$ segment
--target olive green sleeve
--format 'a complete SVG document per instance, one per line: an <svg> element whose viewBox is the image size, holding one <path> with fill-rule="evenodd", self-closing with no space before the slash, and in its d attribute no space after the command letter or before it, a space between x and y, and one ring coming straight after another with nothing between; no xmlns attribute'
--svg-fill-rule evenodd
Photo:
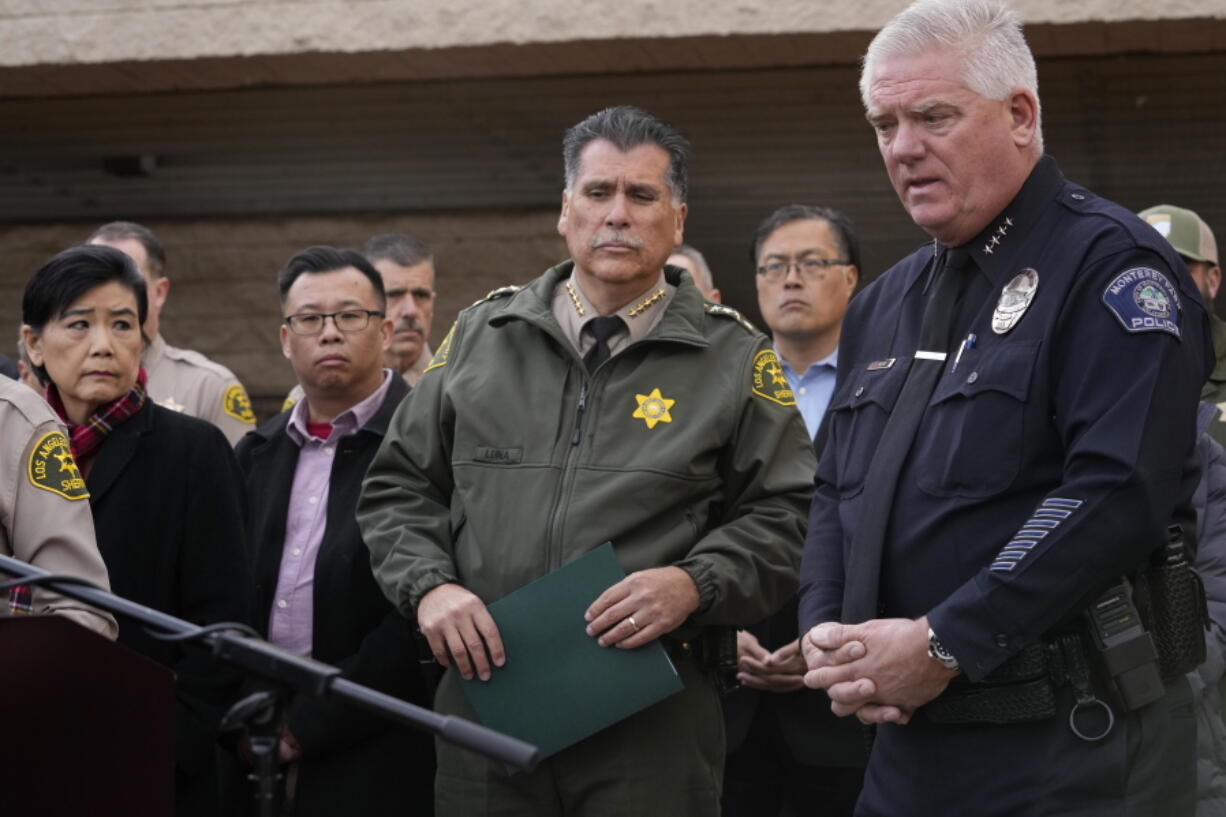
<svg viewBox="0 0 1226 817"><path fill-rule="evenodd" d="M700 607L693 617L696 624L716 626L749 626L776 612L795 591L816 462L802 417L792 400L774 400L750 388L756 359L771 348L764 342L750 348L742 363L739 384L729 398L735 401L739 414L736 430L721 459L724 501L722 517L678 565L690 574L699 589Z"/></svg>
<svg viewBox="0 0 1226 817"><path fill-rule="evenodd" d="M406 615L412 615L423 594L441 584L458 581L453 555L450 506L453 490L451 459L455 415L447 396L447 378L456 364L455 353L460 347L464 317L462 312L417 385L394 413L385 437L368 470L357 509L357 519L370 553L374 575L386 596Z"/></svg>

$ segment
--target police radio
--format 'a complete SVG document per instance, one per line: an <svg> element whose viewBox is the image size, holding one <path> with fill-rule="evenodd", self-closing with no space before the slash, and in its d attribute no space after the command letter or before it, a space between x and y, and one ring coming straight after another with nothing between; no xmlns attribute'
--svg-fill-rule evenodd
<svg viewBox="0 0 1226 817"><path fill-rule="evenodd" d="M1164 694L1164 688L1158 665L1158 656L1152 637L1146 630L1132 598L1132 588L1127 579L1122 579L1120 583L1108 589L1087 611L1091 636L1099 653L1100 659L1116 695L1126 711L1133 711L1161 698Z"/></svg>

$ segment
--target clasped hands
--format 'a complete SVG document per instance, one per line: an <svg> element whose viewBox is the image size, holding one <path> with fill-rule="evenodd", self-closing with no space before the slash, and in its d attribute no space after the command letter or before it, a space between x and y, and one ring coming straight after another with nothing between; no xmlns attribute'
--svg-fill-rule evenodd
<svg viewBox="0 0 1226 817"><path fill-rule="evenodd" d="M680 568L670 566L634 572L604 591L585 611L586 633L596 638L600 646L632 649L644 645L677 628L699 605L698 589L689 574ZM448 583L433 588L422 597L417 607L417 621L436 659L444 668L454 664L464 679L469 680L475 675L484 681L491 677L492 667L505 665L506 654L496 623L479 597L458 584Z"/></svg>
<svg viewBox="0 0 1226 817"><path fill-rule="evenodd" d="M907 723L917 708L937 697L958 673L944 667L928 656L928 621L923 619L878 619L852 625L828 622L815 626L801 637L801 648L808 670L803 677L805 686L826 691L830 698L832 711L839 716L854 715L864 723Z"/></svg>

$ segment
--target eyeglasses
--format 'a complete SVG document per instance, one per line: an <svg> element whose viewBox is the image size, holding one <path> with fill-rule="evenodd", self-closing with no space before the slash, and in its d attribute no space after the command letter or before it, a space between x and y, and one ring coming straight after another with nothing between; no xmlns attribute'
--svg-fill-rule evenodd
<svg viewBox="0 0 1226 817"><path fill-rule="evenodd" d="M376 310L352 309L329 313L301 313L285 317L284 321L291 331L298 335L311 336L320 334L323 330L327 319L332 318L338 330L345 333L355 333L367 329L373 316L384 317L384 312Z"/></svg>
<svg viewBox="0 0 1226 817"><path fill-rule="evenodd" d="M777 283L785 279L791 267L795 266L803 279L818 280L824 278L827 268L834 266L845 266L850 264L849 260L816 258L805 258L800 260L776 261L757 267L757 274L770 283Z"/></svg>

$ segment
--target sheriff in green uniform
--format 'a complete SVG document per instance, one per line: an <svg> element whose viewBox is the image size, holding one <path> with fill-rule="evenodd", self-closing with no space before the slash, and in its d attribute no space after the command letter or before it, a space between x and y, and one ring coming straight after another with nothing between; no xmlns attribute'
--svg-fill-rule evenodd
<svg viewBox="0 0 1226 817"><path fill-rule="evenodd" d="M534 773L509 776L499 765L441 743L435 805L439 814L717 815L724 750L720 708L713 682L685 648L707 629L750 625L773 612L793 591L815 460L803 424L769 341L730 308L704 302L688 274L663 264L683 233L688 145L676 131L640 109L621 107L598 112L569 130L564 143L567 183L558 227L573 257L522 288L503 289L461 313L409 401L398 412L368 474L358 512L377 578L391 599L416 617L438 660L448 667L435 703L440 712L469 716L458 677L489 679L508 656L486 605L609 540L629 576L594 599L581 626L606 648L631 649L661 638L674 657L686 690L549 758Z"/></svg>

